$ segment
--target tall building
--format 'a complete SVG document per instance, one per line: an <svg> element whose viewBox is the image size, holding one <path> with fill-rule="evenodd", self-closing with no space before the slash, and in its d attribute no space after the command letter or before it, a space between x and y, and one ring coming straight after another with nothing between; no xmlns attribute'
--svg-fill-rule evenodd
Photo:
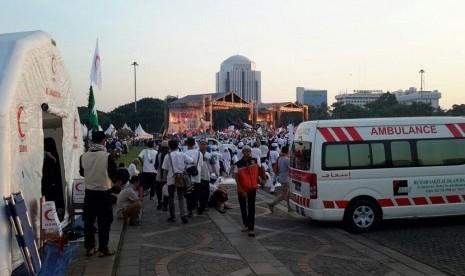
<svg viewBox="0 0 465 276"><path fill-rule="evenodd" d="M296 90L296 98L297 102L301 104L305 104L309 106L318 106L322 104L327 105L327 90L307 89L303 87L297 87Z"/></svg>
<svg viewBox="0 0 465 276"><path fill-rule="evenodd" d="M216 93L234 92L243 99L249 102L254 101L261 103L261 72L255 70L256 68L255 62L241 55L234 55L223 61L220 67L220 71L216 73Z"/></svg>

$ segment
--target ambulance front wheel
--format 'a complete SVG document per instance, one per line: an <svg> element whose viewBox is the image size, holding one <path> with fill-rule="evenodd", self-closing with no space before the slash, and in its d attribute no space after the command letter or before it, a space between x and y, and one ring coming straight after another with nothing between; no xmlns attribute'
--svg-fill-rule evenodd
<svg viewBox="0 0 465 276"><path fill-rule="evenodd" d="M350 204L345 214L344 218L344 222L349 231L357 233L367 232L371 231L376 228L378 224L380 219L381 213L377 204L369 200L364 199L360 199Z"/></svg>

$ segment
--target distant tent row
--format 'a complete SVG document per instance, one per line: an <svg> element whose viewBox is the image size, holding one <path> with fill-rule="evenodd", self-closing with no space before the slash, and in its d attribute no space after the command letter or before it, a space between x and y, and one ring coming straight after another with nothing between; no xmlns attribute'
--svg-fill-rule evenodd
<svg viewBox="0 0 465 276"><path fill-rule="evenodd" d="M153 135L148 133L142 128L141 124L139 124L134 133L135 135L135 139L153 139ZM116 136L117 131L113 124L109 124L111 125L104 131L106 135L108 135L114 137ZM87 137L88 129L87 127L84 123L82 126L82 133L83 137ZM132 129L125 123L122 129L126 129L132 131ZM100 125L98 130L103 131L103 130ZM90 131L90 137L91 135L91 131Z"/></svg>

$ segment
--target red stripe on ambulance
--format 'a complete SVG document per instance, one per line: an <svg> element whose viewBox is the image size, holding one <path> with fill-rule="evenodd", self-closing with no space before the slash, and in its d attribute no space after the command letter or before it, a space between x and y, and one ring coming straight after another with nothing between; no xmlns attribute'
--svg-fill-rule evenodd
<svg viewBox="0 0 465 276"><path fill-rule="evenodd" d="M464 132L465 134L465 124L461 123L457 125L459 125L459 126L463 133Z"/></svg>
<svg viewBox="0 0 465 276"><path fill-rule="evenodd" d="M323 136L326 141L329 142L335 142L336 140L333 136L329 131L328 128L320 128L318 129Z"/></svg>
<svg viewBox="0 0 465 276"><path fill-rule="evenodd" d="M363 139L358 132L354 127L331 127L329 128L318 128L319 131L327 142L346 141L363 141Z"/></svg>
<svg viewBox="0 0 465 276"><path fill-rule="evenodd" d="M428 198L430 199L432 204L444 204L445 202L442 196L432 196Z"/></svg>
<svg viewBox="0 0 465 276"><path fill-rule="evenodd" d="M294 193L291 193L290 196L290 200L293 201L299 205L307 207L310 207L310 198L306 198Z"/></svg>
<svg viewBox="0 0 465 276"><path fill-rule="evenodd" d="M455 125L456 124L446 124L446 126L453 135L455 138L459 138L463 137L459 130L458 129Z"/></svg>
<svg viewBox="0 0 465 276"><path fill-rule="evenodd" d="M346 127L345 129L347 130L350 135L351 136L352 136L353 141L363 141L363 139L359 134L357 130L353 127Z"/></svg>
<svg viewBox="0 0 465 276"><path fill-rule="evenodd" d="M430 203L426 197L419 197L409 198L405 197L392 199L388 198L378 199L378 202L381 208L382 207L408 206L422 205L437 204L458 203L462 203L461 196L465 202L465 195L449 195L444 197L440 196L433 196L429 197ZM333 201L323 201L324 208L330 209L337 208L342 209L346 208L349 203L349 200L337 200Z"/></svg>
<svg viewBox="0 0 465 276"><path fill-rule="evenodd" d="M343 131L341 127L333 127L335 128L331 128L336 135L340 141L349 141L349 139Z"/></svg>
<svg viewBox="0 0 465 276"><path fill-rule="evenodd" d="M396 200L398 206L410 206L411 204L410 200L408 199L410 198L398 198L394 199Z"/></svg>
<svg viewBox="0 0 465 276"><path fill-rule="evenodd" d="M415 205L428 205L427 199L424 197L414 197L416 198L412 198L413 201Z"/></svg>
<svg viewBox="0 0 465 276"><path fill-rule="evenodd" d="M446 196L447 201L450 203L457 203L461 202L460 197L457 195L448 195L450 196Z"/></svg>

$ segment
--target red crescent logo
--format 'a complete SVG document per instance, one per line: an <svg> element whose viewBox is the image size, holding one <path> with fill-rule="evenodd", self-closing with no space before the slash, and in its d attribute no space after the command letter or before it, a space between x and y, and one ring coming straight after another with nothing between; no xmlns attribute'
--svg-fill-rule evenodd
<svg viewBox="0 0 465 276"><path fill-rule="evenodd" d="M77 120L75 117L74 122L74 139L76 140L78 138L77 133Z"/></svg>
<svg viewBox="0 0 465 276"><path fill-rule="evenodd" d="M22 131L21 122L21 118L22 114L24 111L24 106L20 105L18 108L17 115L17 122L18 132L21 139L22 140L24 140L26 138L26 134Z"/></svg>
<svg viewBox="0 0 465 276"><path fill-rule="evenodd" d="M47 210L44 215L45 219L49 221L53 221L54 210ZM50 217L51 216L53 217Z"/></svg>
<svg viewBox="0 0 465 276"><path fill-rule="evenodd" d="M100 63L100 57L98 53L95 58L95 60L94 65L96 69L99 65Z"/></svg>
<svg viewBox="0 0 465 276"><path fill-rule="evenodd" d="M84 183L76 183L75 187L76 191L82 191L81 185Z"/></svg>

